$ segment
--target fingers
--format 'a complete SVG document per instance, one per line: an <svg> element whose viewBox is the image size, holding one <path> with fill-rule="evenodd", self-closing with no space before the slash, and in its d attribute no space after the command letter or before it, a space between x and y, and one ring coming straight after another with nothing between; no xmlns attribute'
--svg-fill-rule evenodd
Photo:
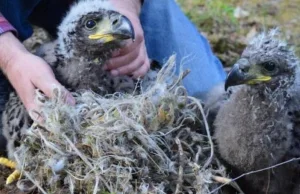
<svg viewBox="0 0 300 194"><path fill-rule="evenodd" d="M23 103L32 120L42 123L43 122L43 118L39 112L40 107L39 107L37 103L35 103L35 89L36 89L33 85L29 80L24 80L22 87L16 87L16 91L18 95Z"/></svg>
<svg viewBox="0 0 300 194"><path fill-rule="evenodd" d="M65 102L70 105L75 105L75 100L74 98L68 90L63 86L53 77L53 78L46 79L39 82L34 82L33 84L43 92L47 97L52 98L58 97L62 97L64 101ZM62 94L61 96L55 96L54 92L53 94L54 89L59 89Z"/></svg>
<svg viewBox="0 0 300 194"><path fill-rule="evenodd" d="M122 56L127 54L131 52L137 47L142 47L144 44L145 46L144 37L140 35L137 35L137 37L135 41L134 42L130 41L126 46L119 50L119 55Z"/></svg>
<svg viewBox="0 0 300 194"><path fill-rule="evenodd" d="M43 75L45 75L41 79L40 74L33 76L31 81L24 84L24 89L21 89L20 94L21 99L23 102L25 107L29 113L30 117L35 121L41 124L43 123L45 119L43 115L40 111L40 109L39 105L35 102L36 95L35 91L37 88L41 90L44 94L50 98L56 97L53 92L55 88L62 90L62 96L58 96L58 97L62 97L65 102L71 105L75 105L75 100L72 96L55 78L52 72L50 71L45 71Z"/></svg>
<svg viewBox="0 0 300 194"><path fill-rule="evenodd" d="M117 69L120 75L131 75L135 78L142 77L146 74L150 67L150 64L145 47L141 47L139 53L138 57L128 65L127 66L123 66Z"/></svg>
<svg viewBox="0 0 300 194"><path fill-rule="evenodd" d="M126 53L121 53L124 55L120 55L109 60L107 64L107 70L118 70L118 68L120 68L124 66L127 66L134 61L139 57L139 47L135 47L131 52L124 54Z"/></svg>
<svg viewBox="0 0 300 194"><path fill-rule="evenodd" d="M120 49L116 49L118 50L113 51L112 56L112 58L116 57L120 55Z"/></svg>
<svg viewBox="0 0 300 194"><path fill-rule="evenodd" d="M144 76L148 71L150 67L150 62L148 58L145 63L138 69L132 73L132 76L135 78L139 78Z"/></svg>
<svg viewBox="0 0 300 194"><path fill-rule="evenodd" d="M148 57L146 47L144 47L146 46L142 47L140 53L142 53L142 59L143 59L142 61L143 65L142 65L134 71L132 72L132 76L135 78L143 77L148 71L150 68L150 61Z"/></svg>
<svg viewBox="0 0 300 194"><path fill-rule="evenodd" d="M34 74L36 75L31 78L32 83L35 87L40 89L47 97L53 97L53 90L54 88L58 88L62 87L60 83L56 80L52 72L47 70L41 69L38 74Z"/></svg>
<svg viewBox="0 0 300 194"><path fill-rule="evenodd" d="M130 63L126 66L121 67L115 70L113 70L112 69L111 74L115 76L118 75L126 75L130 74L138 69L142 66L143 66L145 62L144 60L145 59L140 56L137 56L139 57L135 59Z"/></svg>
<svg viewBox="0 0 300 194"><path fill-rule="evenodd" d="M144 41L137 47L133 47L130 51L131 46L126 47L125 50L123 49L120 50L120 55L109 60L108 64L105 68L105 70L110 70L110 71L113 76L124 75L133 75L134 78L141 77L145 75L149 69L150 65Z"/></svg>
<svg viewBox="0 0 300 194"><path fill-rule="evenodd" d="M32 78L32 83L35 87L40 89L44 94L50 98L56 97L53 92L55 88L56 89L60 89L63 94L59 97L63 97L64 101L70 105L75 105L75 100L68 90L63 86L56 80L54 75L50 68L48 72L46 69L44 73L41 72L36 76Z"/></svg>
<svg viewBox="0 0 300 194"><path fill-rule="evenodd" d="M35 94L35 88L30 81L27 81L23 82L23 87L16 87L16 91L18 95L23 103L28 112L32 110L37 110L39 109L38 105L34 102Z"/></svg>

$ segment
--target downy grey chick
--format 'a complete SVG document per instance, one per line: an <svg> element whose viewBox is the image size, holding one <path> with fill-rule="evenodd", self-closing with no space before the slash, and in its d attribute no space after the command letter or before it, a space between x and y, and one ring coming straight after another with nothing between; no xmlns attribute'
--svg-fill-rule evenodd
<svg viewBox="0 0 300 194"><path fill-rule="evenodd" d="M130 39L134 40L135 34L132 24L127 17L115 11L109 2L105 0L82 0L72 6L64 19L58 29L58 39L49 44L48 50L44 50L44 56L42 56L49 64L52 68L58 81L67 88L72 91L76 91L82 89L90 89L102 95L117 92L133 92L136 86L135 82L131 77L125 76L114 77L108 72L101 69L105 63L111 56L113 51L120 48L125 45L125 41ZM22 135L32 122L25 108L15 92L12 92L2 116L3 130L3 134L7 140L7 149L9 158L13 158L13 153Z"/></svg>
<svg viewBox="0 0 300 194"><path fill-rule="evenodd" d="M267 33L262 33L254 38L245 49L240 58L229 73L225 85L225 90L232 86L243 85L233 92L230 97L221 107L217 115L214 123L215 127L215 137L220 157L228 163L235 171L235 176L248 172L268 167L283 162L292 158L300 156L300 87L299 62L292 49L289 48L287 44L279 39L277 30L272 30ZM245 185L242 189L247 193L292 193L294 183L299 175L299 165L297 161L292 163L251 175L245 176L244 181Z"/></svg>

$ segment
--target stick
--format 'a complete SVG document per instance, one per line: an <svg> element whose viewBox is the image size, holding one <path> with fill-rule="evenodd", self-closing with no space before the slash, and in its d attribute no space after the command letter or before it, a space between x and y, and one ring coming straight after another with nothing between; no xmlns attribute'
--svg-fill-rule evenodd
<svg viewBox="0 0 300 194"><path fill-rule="evenodd" d="M177 194L181 193L183 180L183 157L182 159L183 155L183 151L182 147L181 142L177 136L175 140L175 141L178 146L179 156L179 169L177 182L176 187L175 194Z"/></svg>
<svg viewBox="0 0 300 194"><path fill-rule="evenodd" d="M210 151L210 156L207 160L203 166L203 169L207 168L210 164L213 158L214 152L214 150L212 138L210 132L209 126L204 112L203 108L198 99L189 96L188 99L189 99L195 102L199 109L203 118L203 120L205 127L208 139L209 139L210 147L211 153Z"/></svg>
<svg viewBox="0 0 300 194"><path fill-rule="evenodd" d="M294 161L300 160L300 157L296 158L293 158L284 162L280 163L277 164L272 166L257 170L248 172L249 173L245 173L233 179L231 179L231 181L225 184L223 184L215 189L208 194L212 194L220 189L226 185L231 182L233 182L245 176L257 173L268 170L290 163Z"/></svg>

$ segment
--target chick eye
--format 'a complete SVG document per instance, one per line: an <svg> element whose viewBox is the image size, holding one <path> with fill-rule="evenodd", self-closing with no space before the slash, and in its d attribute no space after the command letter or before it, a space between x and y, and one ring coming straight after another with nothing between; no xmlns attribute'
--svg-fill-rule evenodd
<svg viewBox="0 0 300 194"><path fill-rule="evenodd" d="M87 20L85 24L85 27L89 30L91 30L95 28L97 24L95 20Z"/></svg>
<svg viewBox="0 0 300 194"><path fill-rule="evenodd" d="M262 65L266 71L267 70L269 72L271 72L275 70L276 66L277 65L273 62L266 62L262 64Z"/></svg>

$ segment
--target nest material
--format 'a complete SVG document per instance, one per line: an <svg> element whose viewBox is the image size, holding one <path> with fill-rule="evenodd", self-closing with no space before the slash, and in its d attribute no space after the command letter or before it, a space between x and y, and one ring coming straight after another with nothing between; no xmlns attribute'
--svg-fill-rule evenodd
<svg viewBox="0 0 300 194"><path fill-rule="evenodd" d="M205 194L218 185L211 180L213 175L218 174L224 176L224 170L213 157L213 147L204 113L200 101L187 95L185 88L180 84L184 74L183 72L178 79L175 75L175 57L173 56L158 74L155 82L139 95L115 94L103 97L88 91L74 94L77 102L76 106L69 106L64 104L59 89L54 90L55 97L51 100L39 95L38 99L42 106L42 115L45 120L43 124L33 124L22 141L21 147L16 151L15 156L19 168L24 176L19 182L29 180L36 186L41 193L58 193L62 192L71 193L137 193L141 194L152 193L198 193ZM21 189L26 190L24 184L18 184L23 185Z"/></svg>

